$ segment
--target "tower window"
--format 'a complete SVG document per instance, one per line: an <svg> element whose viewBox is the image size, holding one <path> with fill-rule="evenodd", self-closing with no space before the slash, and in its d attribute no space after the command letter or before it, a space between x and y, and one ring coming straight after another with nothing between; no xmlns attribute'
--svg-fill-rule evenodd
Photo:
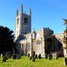
<svg viewBox="0 0 67 67"><path fill-rule="evenodd" d="M17 24L19 24L19 17L17 20Z"/></svg>
<svg viewBox="0 0 67 67"><path fill-rule="evenodd" d="M24 18L24 24L27 24L28 23L28 19L26 18Z"/></svg>

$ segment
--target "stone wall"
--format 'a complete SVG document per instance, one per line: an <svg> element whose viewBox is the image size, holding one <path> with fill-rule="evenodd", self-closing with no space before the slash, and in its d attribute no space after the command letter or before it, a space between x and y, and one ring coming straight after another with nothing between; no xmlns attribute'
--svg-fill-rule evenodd
<svg viewBox="0 0 67 67"><path fill-rule="evenodd" d="M29 33L23 36L25 36L25 39L21 40L21 44L24 45L25 47L24 47L25 49L22 49L22 50L27 52L27 54L30 53L31 56L34 50L36 55L37 54L37 55L41 54L42 57L44 57L45 56L45 38L44 35L46 35L46 37L50 36L53 33L51 30L43 28L37 31L35 31L35 33L34 32ZM33 35L35 38L33 38ZM47 32L45 33L45 31ZM25 54L25 52L24 53ZM49 34L48 34L49 33ZM50 33L51 33L51 34ZM33 34L34 34L34 35ZM46 34L47 34L47 35ZM27 46L26 46L27 45ZM28 48L27 47L28 47ZM26 49L26 50L25 50Z"/></svg>

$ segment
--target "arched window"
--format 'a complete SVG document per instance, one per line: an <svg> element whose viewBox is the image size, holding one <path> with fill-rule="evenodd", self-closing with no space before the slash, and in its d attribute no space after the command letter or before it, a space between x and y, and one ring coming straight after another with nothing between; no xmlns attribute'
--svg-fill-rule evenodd
<svg viewBox="0 0 67 67"><path fill-rule="evenodd" d="M17 20L17 29L18 27L19 21L19 17Z"/></svg>
<svg viewBox="0 0 67 67"><path fill-rule="evenodd" d="M19 17L17 20L17 26L19 23Z"/></svg>
<svg viewBox="0 0 67 67"><path fill-rule="evenodd" d="M28 18L24 18L24 24L27 24L28 22Z"/></svg>

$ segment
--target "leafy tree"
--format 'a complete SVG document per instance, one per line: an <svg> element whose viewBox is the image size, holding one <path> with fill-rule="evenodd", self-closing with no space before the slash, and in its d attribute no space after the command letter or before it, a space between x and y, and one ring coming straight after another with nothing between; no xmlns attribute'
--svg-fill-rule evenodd
<svg viewBox="0 0 67 67"><path fill-rule="evenodd" d="M13 31L6 27L0 26L0 53L7 52L11 52L13 47L14 41L13 43L14 34L13 36Z"/></svg>

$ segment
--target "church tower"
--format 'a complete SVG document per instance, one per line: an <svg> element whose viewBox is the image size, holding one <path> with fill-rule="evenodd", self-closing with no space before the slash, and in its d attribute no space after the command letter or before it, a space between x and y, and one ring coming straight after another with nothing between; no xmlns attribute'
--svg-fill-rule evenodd
<svg viewBox="0 0 67 67"><path fill-rule="evenodd" d="M15 29L14 33L15 39L16 40L19 35L23 35L31 32L31 10L30 8L28 14L24 13L23 12L23 5L21 5L20 9L20 13L18 15L18 8L16 11L16 18L15 25Z"/></svg>

